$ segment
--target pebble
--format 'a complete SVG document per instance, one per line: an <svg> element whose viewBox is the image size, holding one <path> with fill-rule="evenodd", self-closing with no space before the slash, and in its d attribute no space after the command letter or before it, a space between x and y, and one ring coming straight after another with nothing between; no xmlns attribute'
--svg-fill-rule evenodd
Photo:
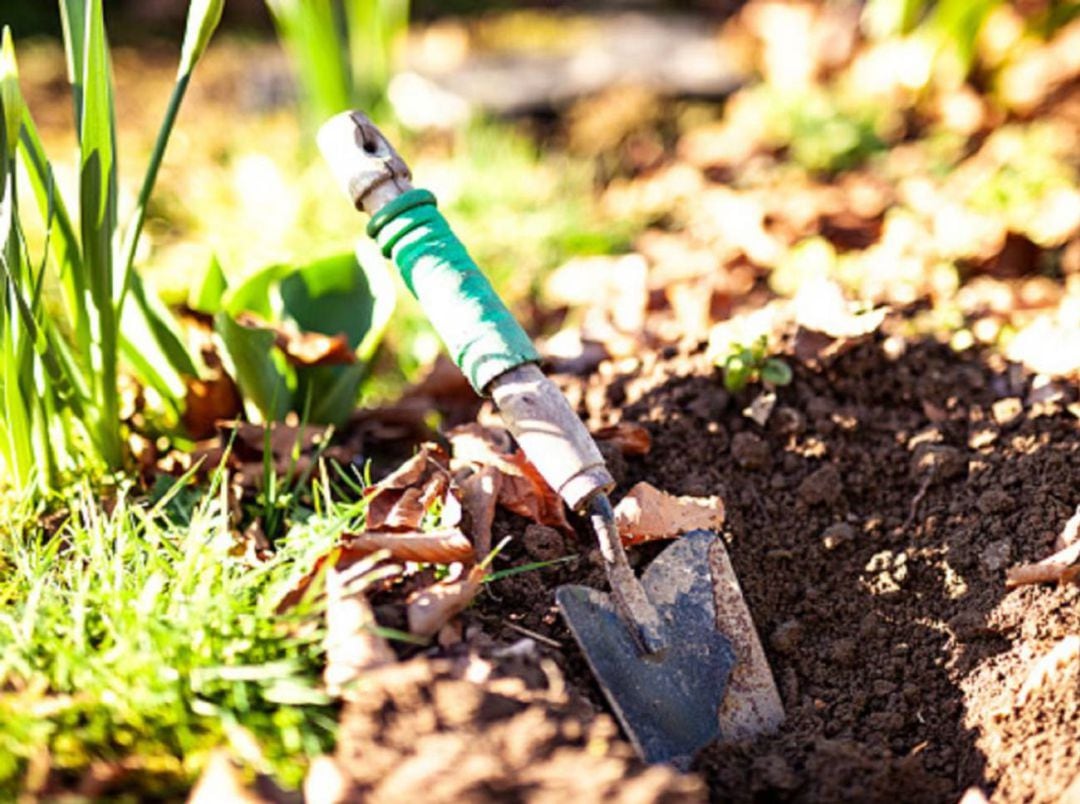
<svg viewBox="0 0 1080 804"><path fill-rule="evenodd" d="M911 473L915 478L923 479L929 476L932 483L940 483L955 479L963 475L967 469L967 457L964 451L954 447L932 444L920 444L916 449L911 462Z"/></svg>
<svg viewBox="0 0 1080 804"><path fill-rule="evenodd" d="M1015 508L1015 502L1012 496L1000 489L991 489L981 494L976 504L982 514L986 515L1007 513Z"/></svg>
<svg viewBox="0 0 1080 804"><path fill-rule="evenodd" d="M798 488L798 495L801 500L809 505L824 504L831 505L839 499L843 490L841 478L836 468L831 465L826 465L814 471L801 482Z"/></svg>
<svg viewBox="0 0 1080 804"><path fill-rule="evenodd" d="M821 534L821 541L822 545L826 550L831 551L854 541L857 537L857 531L850 523L842 522L828 526Z"/></svg>
<svg viewBox="0 0 1080 804"><path fill-rule="evenodd" d="M995 422L1000 426L1005 427L1014 423L1019 419L1023 412L1023 403L1019 398L1013 397L1007 397L994 402L991 408L991 414Z"/></svg>
<svg viewBox="0 0 1080 804"><path fill-rule="evenodd" d="M990 543L984 549L980 557L980 561L985 568L993 573L1001 570L1008 566L1011 562L1012 554L1012 542L1008 539L1001 539Z"/></svg>
<svg viewBox="0 0 1080 804"><path fill-rule="evenodd" d="M735 460L742 468L750 470L760 470L766 468L770 462L770 453L768 443L762 438L751 432L739 432L734 435L731 442L731 453Z"/></svg>

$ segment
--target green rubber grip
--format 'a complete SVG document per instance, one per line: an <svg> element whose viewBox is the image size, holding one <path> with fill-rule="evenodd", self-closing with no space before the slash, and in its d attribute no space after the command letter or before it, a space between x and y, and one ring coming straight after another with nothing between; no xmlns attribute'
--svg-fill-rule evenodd
<svg viewBox="0 0 1080 804"><path fill-rule="evenodd" d="M435 196L427 190L414 189L406 192L377 212L370 220L367 231L378 243L384 255L396 264L410 292L415 296L454 360L477 392L481 393L495 377L522 364L539 361L539 356L530 339L503 303L437 208Z"/></svg>

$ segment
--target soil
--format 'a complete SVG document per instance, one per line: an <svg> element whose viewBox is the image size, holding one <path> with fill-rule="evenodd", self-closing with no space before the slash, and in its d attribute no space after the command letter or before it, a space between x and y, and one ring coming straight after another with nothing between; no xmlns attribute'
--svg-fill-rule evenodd
<svg viewBox="0 0 1080 804"><path fill-rule="evenodd" d="M438 726L439 694L429 691L416 700L410 728L420 760L427 735L441 735L455 761L437 760L450 777L493 759L501 770L480 784L455 790L456 800L530 800L570 786L583 799L661 800L665 794L693 795L693 780L703 780L711 799L727 801L956 801L973 785L996 801L1052 801L1080 795L1080 680L1076 657L1048 674L1022 706L1018 693L1040 658L1069 634L1080 634L1080 585L1005 588L1006 568L1045 557L1077 503L1080 457L1075 385L1034 389L1030 378L992 354L956 352L932 340L905 341L879 334L833 358L804 366L789 356L795 373L764 428L742 414L755 392L729 396L699 345L644 354L601 369L587 379L558 378L591 426L622 420L642 423L653 435L650 454L616 461L620 495L642 479L677 495L721 495L728 513L723 534L783 697L787 719L778 733L742 743L713 745L700 753L684 790L673 773L643 777L620 739L616 757L628 779L616 785L589 769L596 756L587 728L610 728L605 702L553 605L554 586L573 581L605 587L598 557L585 537L565 549L581 553L579 560L495 581L465 618L466 640L453 648L491 656L531 631L549 672L542 693L493 725L477 715L450 729ZM552 557L546 534L511 515L499 514L495 534L519 537L499 559L509 564ZM544 736L533 761L508 761L506 744L541 729ZM557 788L534 782L555 759L566 764ZM396 738L370 729L368 740L384 750ZM631 552L643 564L661 548L651 544ZM366 753L354 740L346 751Z"/></svg>

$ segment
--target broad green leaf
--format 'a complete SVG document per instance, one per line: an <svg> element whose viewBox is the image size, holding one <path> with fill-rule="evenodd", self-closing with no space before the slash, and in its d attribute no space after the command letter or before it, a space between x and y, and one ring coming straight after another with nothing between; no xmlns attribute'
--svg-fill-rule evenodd
<svg viewBox="0 0 1080 804"><path fill-rule="evenodd" d="M251 401L268 421L282 419L291 407L293 396L283 372L274 358L274 335L271 331L256 327L248 327L236 322L228 313L222 312L215 317L215 329L224 344L232 375L236 380L246 400Z"/></svg>
<svg viewBox="0 0 1080 804"><path fill-rule="evenodd" d="M214 32L220 21L225 0L190 0L185 33L183 41L178 76L190 75L195 65L205 50Z"/></svg>
<svg viewBox="0 0 1080 804"><path fill-rule="evenodd" d="M192 309L205 314L213 315L221 310L223 298L228 287L228 283L218 259L214 254L208 263L207 268L198 286L193 288L188 300L188 304Z"/></svg>
<svg viewBox="0 0 1080 804"><path fill-rule="evenodd" d="M93 434L109 467L118 467L122 464L124 447L120 434L119 398L117 388L118 339L116 305L123 290L123 281L117 286L113 269L113 243L116 232L117 183L115 153L115 116L110 61L101 0L91 0L86 6L84 62L82 73L83 101L80 121L80 225L83 259L89 293L94 309L91 319L92 365L96 401Z"/></svg>
<svg viewBox="0 0 1080 804"><path fill-rule="evenodd" d="M299 366L295 368L296 388L289 398L289 406L301 406L309 402L311 421L340 423L353 411L370 360L387 326L396 298L395 290L382 258L359 262L355 254L345 253L318 260L300 267L274 265L257 273L226 293L223 303L226 318L236 326L235 318L243 312L252 312L274 324L287 323L300 331L335 336L343 333L357 355L358 363L338 366ZM240 333L233 331L231 340L218 326L232 362L240 372L244 357L232 351ZM275 373L282 383L286 382L273 358L263 355L259 369L266 378ZM274 336L267 330L243 326L242 331L258 330L269 349ZM268 415L267 391L260 391L260 399L254 399L264 415ZM241 389L247 395L254 382L241 382Z"/></svg>

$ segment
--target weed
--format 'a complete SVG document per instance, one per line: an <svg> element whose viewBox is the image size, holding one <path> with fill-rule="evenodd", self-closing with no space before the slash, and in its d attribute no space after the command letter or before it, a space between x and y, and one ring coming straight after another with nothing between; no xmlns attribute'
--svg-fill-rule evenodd
<svg viewBox="0 0 1080 804"><path fill-rule="evenodd" d="M760 381L769 386L784 386L790 384L793 377L791 368L782 359L769 356L767 336L762 335L749 345L736 343L731 345L729 354L718 362L723 371L725 388L732 393L738 393L752 382Z"/></svg>

